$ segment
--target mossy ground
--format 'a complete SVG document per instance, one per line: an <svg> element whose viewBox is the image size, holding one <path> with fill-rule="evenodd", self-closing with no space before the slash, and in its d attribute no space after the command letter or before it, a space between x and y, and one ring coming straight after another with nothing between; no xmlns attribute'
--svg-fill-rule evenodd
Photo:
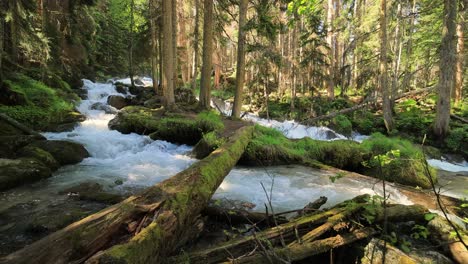
<svg viewBox="0 0 468 264"><path fill-rule="evenodd" d="M32 79L26 76L18 74L5 81L12 91L22 95L25 99L25 104L21 105L0 105L0 111L26 125L38 130L43 130L47 129L48 125L52 123L61 123L63 119L67 118L70 112L74 111L74 101L80 100L71 90L69 86L62 81L58 87L50 87L41 82Z"/></svg>

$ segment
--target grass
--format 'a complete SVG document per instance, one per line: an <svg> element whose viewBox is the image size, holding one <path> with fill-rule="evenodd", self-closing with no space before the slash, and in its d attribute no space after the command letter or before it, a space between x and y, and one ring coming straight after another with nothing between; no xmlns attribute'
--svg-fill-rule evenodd
<svg viewBox="0 0 468 264"><path fill-rule="evenodd" d="M59 123L70 112L74 110L74 105L70 99L78 100L79 98L70 94L69 86L62 83L61 87L55 89L46 85L41 82L32 79L26 76L17 74L15 77L5 81L10 87L14 91L24 96L26 100L26 104L13 106L0 105L0 111L21 122L35 129L42 130L46 129L49 124L54 123Z"/></svg>

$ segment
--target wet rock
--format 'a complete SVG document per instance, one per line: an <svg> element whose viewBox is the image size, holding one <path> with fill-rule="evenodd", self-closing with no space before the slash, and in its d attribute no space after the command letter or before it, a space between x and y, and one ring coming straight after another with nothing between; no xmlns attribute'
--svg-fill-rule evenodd
<svg viewBox="0 0 468 264"><path fill-rule="evenodd" d="M143 81L139 78L135 78L134 80L134 84L140 86L144 86L145 85Z"/></svg>
<svg viewBox="0 0 468 264"><path fill-rule="evenodd" d="M36 136L30 135L14 135L10 136L0 136L0 158L12 158L15 156L15 152L19 149L31 143L43 139L41 138Z"/></svg>
<svg viewBox="0 0 468 264"><path fill-rule="evenodd" d="M123 108L129 104L128 100L124 97L122 96L112 95L108 97L107 102L110 105L114 107L119 110Z"/></svg>
<svg viewBox="0 0 468 264"><path fill-rule="evenodd" d="M53 124L52 124L48 127L47 131L52 132L58 133L65 132L69 132L74 130L77 125L78 127L78 122L73 122L71 123Z"/></svg>
<svg viewBox="0 0 468 264"><path fill-rule="evenodd" d="M117 92L125 95L127 94L128 87L127 87L122 84L119 83L115 85L116 89Z"/></svg>
<svg viewBox="0 0 468 264"><path fill-rule="evenodd" d="M34 182L46 178L50 177L52 173L50 169L40 162L33 159L0 159L0 191L5 190L21 185L25 183Z"/></svg>
<svg viewBox="0 0 468 264"><path fill-rule="evenodd" d="M123 199L120 195L111 193L104 191L103 186L97 183L93 182L85 182L59 192L59 194L66 194L74 198L81 200L91 201L104 203L109 204L114 204L119 202Z"/></svg>
<svg viewBox="0 0 468 264"><path fill-rule="evenodd" d="M24 132L15 127L8 123L2 120L0 120L0 136L4 136L19 135L24 135Z"/></svg>
<svg viewBox="0 0 468 264"><path fill-rule="evenodd" d="M103 111L107 114L115 114L119 111L118 110L111 106L98 102L96 103L95 103L89 107L93 110L96 110Z"/></svg>
<svg viewBox="0 0 468 264"><path fill-rule="evenodd" d="M327 130L325 133L326 139L329 140L333 139L338 138L338 136L335 132L331 130Z"/></svg>
<svg viewBox="0 0 468 264"><path fill-rule="evenodd" d="M162 98L160 97L154 97L150 99L145 101L143 104L143 106L154 109L154 108L158 108L162 106Z"/></svg>
<svg viewBox="0 0 468 264"><path fill-rule="evenodd" d="M183 103L192 104L196 102L198 102L197 101L192 89L188 88L180 87L181 88L177 88L174 92L176 102Z"/></svg>
<svg viewBox="0 0 468 264"><path fill-rule="evenodd" d="M129 92L134 95L137 95L143 92L145 89L144 87L136 86L130 86L129 88Z"/></svg>
<svg viewBox="0 0 468 264"><path fill-rule="evenodd" d="M40 141L34 142L29 146L40 148L51 154L59 163L61 165L75 164L81 162L85 158L89 157L90 155L86 149L80 144L68 141L54 140L48 140L46 141Z"/></svg>
<svg viewBox="0 0 468 264"><path fill-rule="evenodd" d="M48 152L38 147L35 147L30 145L25 147L24 147L17 151L17 155L18 157L27 158L31 158L41 162L53 171L59 168L59 164L57 160Z"/></svg>

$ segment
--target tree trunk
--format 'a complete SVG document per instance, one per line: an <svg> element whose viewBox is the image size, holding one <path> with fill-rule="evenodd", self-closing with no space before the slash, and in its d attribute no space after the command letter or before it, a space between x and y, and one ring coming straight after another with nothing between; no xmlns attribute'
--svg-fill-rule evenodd
<svg viewBox="0 0 468 264"><path fill-rule="evenodd" d="M197 85L198 70L199 62L199 30L200 12L199 1L201 0L194 0L195 2L195 18L194 35L193 46L194 58L194 62L192 76L192 90L195 90Z"/></svg>
<svg viewBox="0 0 468 264"><path fill-rule="evenodd" d="M384 121L387 131L387 132L391 132L393 128L393 121L391 105L389 95L387 67L387 5L386 0L381 0L380 13L380 43L379 75L379 83L380 91L382 95L383 99L383 113Z"/></svg>
<svg viewBox="0 0 468 264"><path fill-rule="evenodd" d="M243 91L245 75L245 36L246 36L244 28L246 23L248 3L248 0L240 0L239 5L239 21L238 44L237 60L236 73L235 96L233 106L232 117L236 118L240 118L243 100Z"/></svg>
<svg viewBox="0 0 468 264"><path fill-rule="evenodd" d="M434 134L441 139L445 138L449 131L450 112L451 108L450 101L451 97L450 95L454 85L455 77L456 55L456 26L457 4L457 0L444 0L444 22L443 37L440 52L440 67L438 89L438 96L436 112L436 117L434 125Z"/></svg>
<svg viewBox="0 0 468 264"><path fill-rule="evenodd" d="M333 19L333 1L335 0L328 0L327 13L327 27L328 31L327 36L327 42L330 49L329 52L329 64L327 68L327 76L328 74L327 83L328 96L330 99L334 99L334 85L335 87L334 80L334 58L333 53L334 55L333 49L334 45L333 44L333 25L332 27Z"/></svg>
<svg viewBox="0 0 468 264"><path fill-rule="evenodd" d="M163 79L162 84L164 100L164 105L168 108L172 108L175 103L174 92L174 70L173 43L173 29L172 24L173 20L171 16L172 16L172 5L171 0L162 0L163 18L162 24L163 30L162 56L163 62Z"/></svg>
<svg viewBox="0 0 468 264"><path fill-rule="evenodd" d="M173 69L173 89L176 89L178 85L178 45L177 41L178 29L178 19L177 0L173 0L171 1L172 5L171 7L172 27L172 45L173 53L172 51Z"/></svg>
<svg viewBox="0 0 468 264"><path fill-rule="evenodd" d="M459 0L459 20L457 26L457 37L458 41L457 46L457 58L456 69L455 86L453 94L453 98L456 104L462 100L463 85L464 67L464 63L466 55L464 52L464 27L466 16L466 6L468 2L463 0Z"/></svg>
<svg viewBox="0 0 468 264"><path fill-rule="evenodd" d="M134 7L135 5L134 0L131 0L130 3L130 36L129 55L129 75L132 87L133 85L134 87L134 78L133 59L134 37Z"/></svg>
<svg viewBox="0 0 468 264"><path fill-rule="evenodd" d="M212 64L213 42L213 0L204 0L204 14L203 37L203 62L201 74L200 95L200 107L207 109L210 107L211 95L211 80Z"/></svg>
<svg viewBox="0 0 468 264"><path fill-rule="evenodd" d="M174 251L181 240L185 239L187 235L192 236L190 227L197 221L197 217L208 202L212 195L242 155L253 134L253 126L249 126L238 129L228 141L206 158L194 164L187 169L168 179L148 189L139 195L131 197L120 203L110 207L77 222L34 243L6 257L3 263L30 263L32 259L37 263L104 263L161 263L164 256Z"/></svg>
<svg viewBox="0 0 468 264"><path fill-rule="evenodd" d="M152 72L153 88L156 94L158 94L158 74L157 70L158 66L158 56L157 39L156 18L156 9L155 0L149 0L150 23L151 37L151 60Z"/></svg>
<svg viewBox="0 0 468 264"><path fill-rule="evenodd" d="M397 20L396 25L395 32L394 51L396 58L394 61L393 74L392 82L391 95L391 107L393 110L393 107L395 103L395 98L398 92L398 79L400 67L401 55L402 46L401 41L401 25L402 7L401 3L398 3L397 8Z"/></svg>
<svg viewBox="0 0 468 264"><path fill-rule="evenodd" d="M3 60L4 42L4 16L3 11L0 11L0 87L2 86L3 82ZM0 5L0 9L5 10L4 7L5 9L4 3L1 3Z"/></svg>
<svg viewBox="0 0 468 264"><path fill-rule="evenodd" d="M411 64L413 50L412 47L413 33L415 24L416 8L416 1L418 0L413 0L410 22L408 33L409 34L408 39L406 46L406 59L404 69L404 75L402 83L402 87L403 91L407 91L411 90L409 88L411 80L412 74L412 62Z"/></svg>

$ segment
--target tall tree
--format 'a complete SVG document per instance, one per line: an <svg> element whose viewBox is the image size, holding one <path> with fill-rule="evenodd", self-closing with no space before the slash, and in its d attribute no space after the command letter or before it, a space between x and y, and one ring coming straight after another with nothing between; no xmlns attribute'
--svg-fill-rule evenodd
<svg viewBox="0 0 468 264"><path fill-rule="evenodd" d="M194 30L193 49L194 63L192 73L192 89L195 90L196 88L198 71L199 59L199 34L200 9L200 5L199 0L194 0L195 4L195 21Z"/></svg>
<svg viewBox="0 0 468 264"><path fill-rule="evenodd" d="M451 107L450 102L451 96L451 91L454 87L456 62L456 31L457 23L456 25L457 9L457 0L444 0L444 18L443 37L440 52L438 94L436 113L433 130L435 135L442 139L448 134L449 130L450 113Z"/></svg>
<svg viewBox="0 0 468 264"><path fill-rule="evenodd" d="M152 72L153 88L157 94L158 92L158 70L157 72L158 64L158 51L157 44L158 40L157 35L157 31L156 14L158 13L156 9L157 9L156 0L149 0L150 16L149 18L151 35L151 62Z"/></svg>
<svg viewBox="0 0 468 264"><path fill-rule="evenodd" d="M248 0L240 0L239 5L239 19L238 42L237 63L236 70L236 74L235 95L232 114L232 117L236 118L240 118L241 111L243 98L243 93L245 74L245 38L246 40L245 27L247 15Z"/></svg>
<svg viewBox="0 0 468 264"><path fill-rule="evenodd" d="M380 48L379 71L379 86L383 99L383 115L386 128L388 132L392 131L393 127L393 123L392 110L391 103L389 95L388 78L387 67L388 69L387 60L388 60L387 55L387 4L386 0L381 0L380 13Z"/></svg>
<svg viewBox="0 0 468 264"><path fill-rule="evenodd" d="M133 87L134 85L134 78L133 59L134 39L134 29L135 25L134 18L134 14L135 4L134 0L130 0L130 36L129 55L129 73L131 84Z"/></svg>
<svg viewBox="0 0 468 264"><path fill-rule="evenodd" d="M459 17L457 27L457 37L458 41L457 46L457 55L456 72L455 85L453 93L453 97L456 103L460 102L462 99L463 77L464 75L464 63L466 55L464 52L464 36L466 13L466 6L468 3L468 1L464 0L459 0Z"/></svg>
<svg viewBox="0 0 468 264"><path fill-rule="evenodd" d="M164 100L164 104L167 108L171 108L175 105L174 90L174 71L173 44L173 32L172 21L173 23L172 14L172 5L171 0L162 0L163 18L162 29L163 37L162 50L163 70L162 85Z"/></svg>
<svg viewBox="0 0 468 264"><path fill-rule="evenodd" d="M173 76L173 85L174 89L176 89L178 84L178 59L177 44L178 24L177 0L173 0L171 1L172 5L171 9L172 25L172 46L173 52L172 50L173 69L174 67Z"/></svg>
<svg viewBox="0 0 468 264"><path fill-rule="evenodd" d="M204 14L203 37L203 63L201 73L200 96L200 106L203 108L209 108L211 99L211 79L212 65L213 43L213 0L204 0Z"/></svg>
<svg viewBox="0 0 468 264"><path fill-rule="evenodd" d="M3 60L4 40L4 25L5 21L4 16L5 18L4 10L6 10L4 1L3 3L2 1L0 4L0 87L2 86L3 80Z"/></svg>
<svg viewBox="0 0 468 264"><path fill-rule="evenodd" d="M327 68L327 85L328 95L330 99L334 99L334 85L335 87L334 80L334 54L333 31L333 20L334 10L333 6L334 4L334 0L328 0L327 9L327 26L328 30L327 37L327 42L330 49L329 54L329 65Z"/></svg>

